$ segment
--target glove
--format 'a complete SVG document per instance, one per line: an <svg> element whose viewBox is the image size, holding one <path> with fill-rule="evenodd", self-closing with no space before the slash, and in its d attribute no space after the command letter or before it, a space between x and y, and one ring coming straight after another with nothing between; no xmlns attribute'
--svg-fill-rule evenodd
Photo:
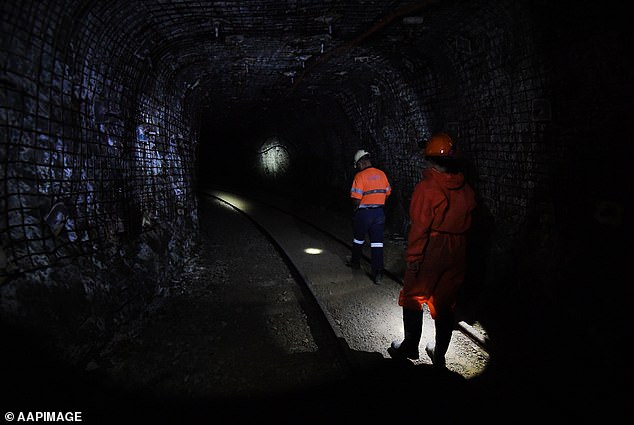
<svg viewBox="0 0 634 425"><path fill-rule="evenodd" d="M358 200L353 199L352 202L352 214L355 215L358 210L360 205L360 201Z"/></svg>
<svg viewBox="0 0 634 425"><path fill-rule="evenodd" d="M415 261L413 262L408 262L407 265L407 270L415 275L417 274L420 268L420 263L419 261Z"/></svg>

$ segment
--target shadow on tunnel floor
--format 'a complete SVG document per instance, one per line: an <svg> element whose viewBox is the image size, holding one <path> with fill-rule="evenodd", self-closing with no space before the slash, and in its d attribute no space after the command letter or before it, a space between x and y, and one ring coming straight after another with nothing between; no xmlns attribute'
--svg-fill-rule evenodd
<svg viewBox="0 0 634 425"><path fill-rule="evenodd" d="M140 391L123 391L106 384L100 371L85 372L66 364L51 353L43 353L38 343L4 328L1 336L7 344L2 356L2 384L9 390L2 402L4 412L22 413L33 412L81 412L82 422L93 424L127 422L162 424L181 424L220 420L229 423L261 423L269 420L278 423L316 424L333 423L378 423L409 416L406 406L427 403L434 408L428 415L449 418L453 422L468 411L453 409L457 394L466 390L464 379L449 372L443 375L430 367L420 368L383 359L378 353L354 352L365 366L336 383L264 396L225 398L156 397Z"/></svg>
<svg viewBox="0 0 634 425"><path fill-rule="evenodd" d="M81 412L82 421L88 424L130 422L161 424L184 424L218 420L231 423L261 423L265 421L294 424L419 422L509 424L585 423L596 419L603 423L628 423L631 418L631 388L615 389L609 375L600 378L602 371L580 369L577 376L570 375L559 363L544 367L543 359L518 358L492 362L489 369L477 378L467 379L446 369L439 370L429 365L415 365L409 362L382 358L380 354L357 351L351 352L360 366L339 382L264 396L226 398L156 397L140 391L126 391L107 385L100 370L87 372L68 365L22 334L2 328L2 385L7 391L1 402L4 412ZM505 364L513 361L522 362L517 364Z"/></svg>

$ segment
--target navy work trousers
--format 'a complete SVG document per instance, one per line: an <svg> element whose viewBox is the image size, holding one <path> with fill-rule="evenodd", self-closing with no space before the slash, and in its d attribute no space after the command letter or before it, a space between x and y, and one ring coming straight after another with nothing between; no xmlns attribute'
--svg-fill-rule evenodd
<svg viewBox="0 0 634 425"><path fill-rule="evenodd" d="M353 217L353 242L351 256L352 263L359 263L361 258L363 246L365 242L366 235L369 235L371 250L371 262L372 274L383 270L384 265L383 244L384 237L385 219L384 210L381 206L374 208L358 208Z"/></svg>

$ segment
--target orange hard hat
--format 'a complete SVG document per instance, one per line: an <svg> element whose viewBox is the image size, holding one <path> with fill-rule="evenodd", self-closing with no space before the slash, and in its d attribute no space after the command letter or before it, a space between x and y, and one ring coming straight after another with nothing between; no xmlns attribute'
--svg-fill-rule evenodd
<svg viewBox="0 0 634 425"><path fill-rule="evenodd" d="M449 135L445 133L436 133L428 140L425 146L424 153L425 156L438 157L453 157L455 153L453 147L453 142Z"/></svg>

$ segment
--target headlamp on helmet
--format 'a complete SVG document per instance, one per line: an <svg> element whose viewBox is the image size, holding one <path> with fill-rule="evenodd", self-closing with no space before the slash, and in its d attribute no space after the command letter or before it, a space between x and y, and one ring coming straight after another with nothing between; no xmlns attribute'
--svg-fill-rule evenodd
<svg viewBox="0 0 634 425"><path fill-rule="evenodd" d="M432 136L425 144L424 155L427 157L447 157L451 158L455 156L455 151L453 147L453 142L449 135L445 133L437 133Z"/></svg>

